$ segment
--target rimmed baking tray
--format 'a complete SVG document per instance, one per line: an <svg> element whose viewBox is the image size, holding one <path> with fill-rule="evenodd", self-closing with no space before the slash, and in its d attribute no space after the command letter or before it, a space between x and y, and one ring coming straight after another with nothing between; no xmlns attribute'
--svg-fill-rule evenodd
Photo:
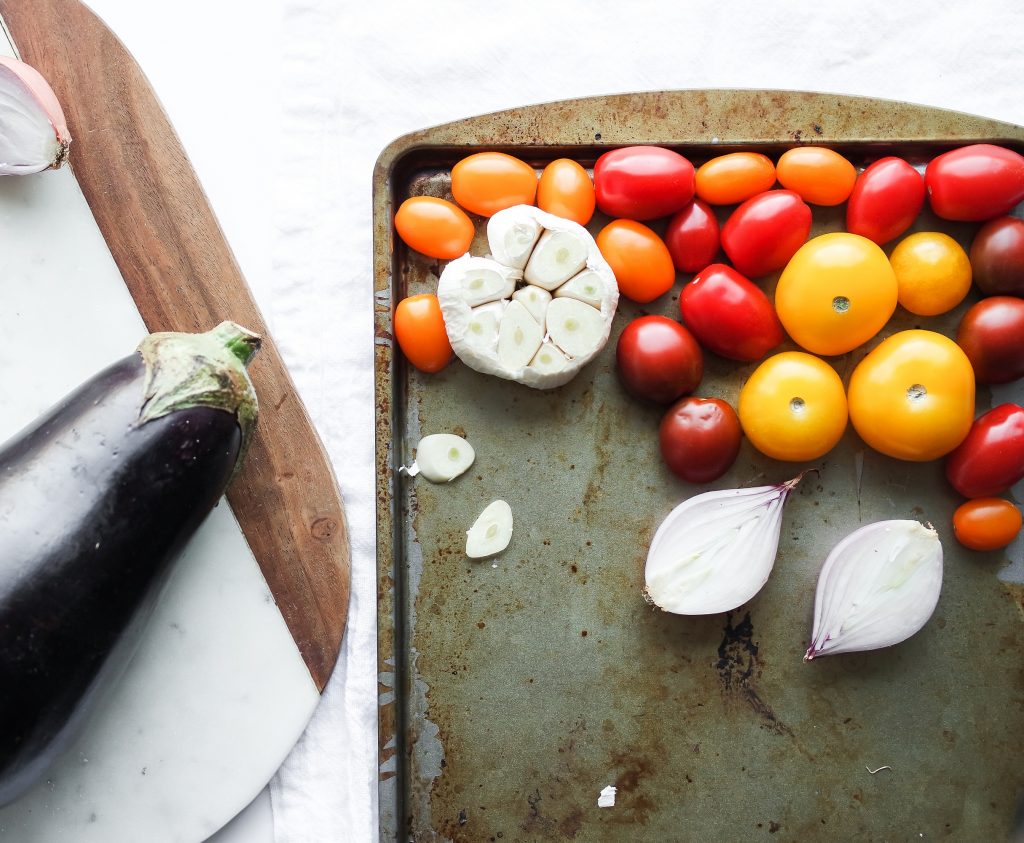
<svg viewBox="0 0 1024 843"><path fill-rule="evenodd" d="M390 332L393 306L406 295L435 291L440 264L408 250L392 231L393 210L411 194L449 196L451 166L471 151L506 150L538 168L563 155L589 166L609 147L638 143L666 144L699 163L725 151L754 148L773 157L798 144L828 144L861 166L890 153L923 165L938 152L980 139L1024 149L1024 128L977 117L888 101L811 93L718 90L618 95L514 109L406 135L381 153L374 175L380 710L380 824L382 841L845 839L1004 839L1024 785L1024 695L1021 560L1005 553L970 554L955 544L948 524L958 500L937 463L903 464L870 451L852 430L801 484L787 507L775 573L757 598L728 614L687 619L658 612L642 600L643 567L652 531L679 501L703 489L676 480L661 464L655 435L662 410L628 398L615 377L614 346L622 327L642 312L678 316L678 288L647 306L622 301L607 348L569 385L544 393L479 374L456 362L437 375L423 375L405 362ZM858 525L885 518L914 518L937 525L946 553L945 587L936 613L921 634L889 650L802 662L810 631L816 575L829 549ZM451 484L437 487L399 474L421 436L435 431L465 434L479 454L472 470ZM495 561L471 562L464 557L464 532L488 502L509 500L517 522L511 546ZM806 467L764 459L746 441L734 467L715 488L784 481ZM871 346L895 331L922 326L952 335L969 301L941 318L917 318L901 310L869 346L830 360L844 380ZM707 355L700 393L734 400L753 368ZM914 228L947 231L967 246L977 226L939 221L925 212ZM842 208L814 210L814 234L843 228ZM614 808L597 808L598 793L609 783L619 788ZM1012 395L979 389L978 410ZM480 224L473 252L487 252ZM589 226L594 233L607 221L598 215Z"/></svg>

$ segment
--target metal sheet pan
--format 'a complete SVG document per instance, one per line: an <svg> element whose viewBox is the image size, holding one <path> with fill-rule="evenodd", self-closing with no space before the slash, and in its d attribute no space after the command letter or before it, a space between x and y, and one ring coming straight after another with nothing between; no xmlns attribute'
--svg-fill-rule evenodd
<svg viewBox="0 0 1024 843"><path fill-rule="evenodd" d="M538 167L565 154L589 167L607 147L653 142L678 149L697 163L728 150L757 148L773 157L799 143L828 144L862 165L892 152L922 164L944 149L981 139L1024 149L1024 128L961 114L878 100L790 92L684 91L606 97L528 107L430 129L400 138L381 154L374 177L377 403L381 836L386 841L935 839L993 840L1007 837L1023 786L1024 705L1021 559L1008 567L1006 553L970 554L955 544L948 524L958 500L936 463L899 463L867 449L852 430L799 487L787 507L775 573L758 596L732 613L700 618L673 617L648 607L641 597L644 561L652 532L674 505L701 489L676 480L661 464L655 434L662 410L628 398L615 378L614 345L623 325L642 312L677 316L678 289L645 307L622 301L608 347L572 383L547 393L474 373L457 361L435 376L408 367L392 340L390 314L401 297L435 290L440 264L411 252L393 235L392 214L405 197L420 194L449 196L449 168L464 155L489 148L509 151ZM810 632L816 575L830 547L862 523L894 517L931 521L938 528L947 555L944 589L937 611L921 634L889 650L801 662ZM421 434L460 432L478 449L471 472L443 487L399 476ZM464 557L464 532L487 503L499 497L511 502L517 524L511 546L495 561L471 562ZM766 460L746 442L734 467L715 488L784 481L806 467ZM734 400L754 365L742 366L708 355L700 393ZM944 317L925 319L900 310L878 338L917 325L952 334L969 301ZM924 214L914 228L946 230L967 246L976 226L948 224ZM815 209L815 233L843 228L841 209ZM867 347L831 360L845 381ZM609 783L619 788L614 808L597 808L598 793ZM978 393L978 412L1006 395ZM473 252L486 253L480 225Z"/></svg>

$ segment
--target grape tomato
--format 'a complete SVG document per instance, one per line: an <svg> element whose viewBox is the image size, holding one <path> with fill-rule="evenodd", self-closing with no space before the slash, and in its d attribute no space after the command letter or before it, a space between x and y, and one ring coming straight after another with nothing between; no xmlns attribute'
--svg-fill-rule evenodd
<svg viewBox="0 0 1024 843"><path fill-rule="evenodd" d="M989 497L971 500L964 503L954 512L953 521L954 534L959 542L967 548L978 551L993 551L1006 547L1018 536L1022 526L1022 516L1019 508L1008 500Z"/></svg>
<svg viewBox="0 0 1024 843"><path fill-rule="evenodd" d="M472 154L456 163L451 172L451 188L454 199L461 207L480 216L489 217L501 210L520 204L534 204L537 188L537 176L533 168L523 161L505 153L489 151Z"/></svg>
<svg viewBox="0 0 1024 843"><path fill-rule="evenodd" d="M788 190L769 190L743 202L729 217L721 230L721 240L724 251L737 270L748 278L762 277L784 267L808 237L812 223L812 212L798 194Z"/></svg>
<svg viewBox="0 0 1024 843"><path fill-rule="evenodd" d="M637 221L621 219L611 222L598 233L596 240L598 248L612 269L621 294L638 303L650 302L667 292L675 282L675 269L671 255L663 240L650 228Z"/></svg>
<svg viewBox="0 0 1024 843"><path fill-rule="evenodd" d="M702 199L694 199L688 206L674 215L668 222L665 233L665 242L677 271L693 273L700 271L712 263L718 254L720 247L720 226L712 209Z"/></svg>
<svg viewBox="0 0 1024 843"><path fill-rule="evenodd" d="M685 207L694 197L695 179L693 164L683 156L666 148L654 146L631 146L612 150L601 155L594 166L594 180L597 205L603 213L611 217L643 221L671 215Z"/></svg>
<svg viewBox="0 0 1024 843"><path fill-rule="evenodd" d="M726 205L739 203L770 189L776 181L776 169L771 159L761 153L747 152L735 152L713 158L702 165L696 172L696 193L699 198L712 205Z"/></svg>
<svg viewBox="0 0 1024 843"><path fill-rule="evenodd" d="M441 309L437 297L432 294L421 294L406 298L399 302L396 308L393 321L396 339L404 355L418 369L431 373L439 371L447 365L453 353L447 334Z"/></svg>
<svg viewBox="0 0 1024 843"><path fill-rule="evenodd" d="M925 175L926 187L931 208L937 216L947 220L970 221L983 221L1007 214L1024 198L1024 157L1012 150L991 144L973 144L941 154L928 164Z"/></svg>
<svg viewBox="0 0 1024 843"><path fill-rule="evenodd" d="M797 193L807 203L822 206L832 206L840 204L848 199L854 187L857 175L856 170L852 163L834 150L822 147L805 146L791 149L782 154L776 166L777 179L784 187Z"/></svg>
<svg viewBox="0 0 1024 843"><path fill-rule="evenodd" d="M858 176L848 202L846 217L846 227L848 232L864 236L879 245L889 242L907 231L918 217L925 201L925 184L923 175L905 160L897 157L886 157L871 164Z"/></svg>
<svg viewBox="0 0 1024 843"><path fill-rule="evenodd" d="M474 226L469 217L456 205L443 199L427 196L415 196L404 201L396 213L394 222L399 237L412 249L430 257L446 260L457 258L468 251L475 233Z"/></svg>
<svg viewBox="0 0 1024 843"><path fill-rule="evenodd" d="M595 190L589 174L578 162L563 158L554 160L546 166L541 175L537 190L537 204L540 209L585 226L590 220L595 210Z"/></svg>
<svg viewBox="0 0 1024 843"><path fill-rule="evenodd" d="M959 493L968 498L989 497L1001 494L1024 477L1024 407L1009 402L993 408L974 421L966 437L946 460L945 471L947 479Z"/></svg>

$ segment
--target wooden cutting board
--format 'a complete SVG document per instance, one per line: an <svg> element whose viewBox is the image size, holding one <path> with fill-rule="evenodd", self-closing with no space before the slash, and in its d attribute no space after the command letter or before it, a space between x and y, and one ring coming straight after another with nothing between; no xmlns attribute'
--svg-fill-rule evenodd
<svg viewBox="0 0 1024 843"><path fill-rule="evenodd" d="M143 764L135 776L154 776L156 768L174 764L176 751L189 756L188 772L169 773L156 802L169 840L212 834L263 787L304 726L336 662L345 626L349 594L349 549L342 501L329 461L173 128L138 65L108 28L78 0L0 0L0 12L14 51L48 78L65 110L72 138L70 170L30 177L0 191L0 202L34 209L16 217L24 224L48 201L68 217L69 244L38 226L25 232L24 267L49 263L56 273L65 248L78 248L85 278L80 289L47 288L55 280L40 268L41 279L7 294L26 297L23 319L3 326L32 342L30 318L47 304L38 297L50 294L54 319L65 313L68 332L55 340L86 359L97 355L103 364L132 351L132 344L102 357L114 336L166 330L199 331L230 318L264 336L264 345L250 369L260 403L260 418L244 469L228 493L230 513L222 506L191 555L230 556L236 567L185 561L165 595L164 625L205 629L206 670L221 672L178 706L166 703L166 747L152 769ZM30 793L21 817L18 802L0 811L0 838L17 830L16 839L55 839L39 815L111 819L50 784L48 797ZM220 758L233 785L222 800L194 793L168 794L172 781L192 781L208 735L227 730L240 746L260 746L259 757ZM176 689L153 689L153 681L189 686L201 681L187 672L188 648L167 653L157 633L141 649L155 664L180 659L183 673L154 676L142 669L126 678L124 696L111 706L129 706L132 724L145 723L146 714L130 708L132 701L173 695ZM224 626L196 622L192 611L218 613L217 595L254 604L224 607L234 617ZM283 673L262 690L245 688L253 670L278 671ZM77 310L67 304L84 289L109 302L98 315L90 310L95 299L84 298ZM0 374L21 377L16 356L0 348ZM74 384L46 383L40 387L50 404ZM235 621L253 623L252 653L236 651L246 643ZM146 827L144 814L130 817L134 833L158 840ZM118 726L108 721L99 727L106 737L119 742ZM96 839L121 840L116 823ZM194 803L201 803L203 817L186 820ZM88 798L101 800L113 794L100 786ZM79 335L90 319L97 331ZM131 794L132 805L145 802L145 795ZM41 246L34 257L31 242L38 235ZM77 829L76 820L62 823L60 829ZM277 609L260 613L256 601ZM212 654L227 638L218 662ZM104 764L118 764L116 751ZM233 752L227 740L220 754Z"/></svg>

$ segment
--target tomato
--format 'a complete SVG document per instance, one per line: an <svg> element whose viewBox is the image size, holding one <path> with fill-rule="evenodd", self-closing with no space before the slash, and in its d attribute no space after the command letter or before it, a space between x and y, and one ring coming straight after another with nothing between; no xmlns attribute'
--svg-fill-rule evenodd
<svg viewBox="0 0 1024 843"><path fill-rule="evenodd" d="M749 278L761 277L783 267L806 240L811 229L812 211L796 193L786 190L770 190L751 198L739 206L730 216L722 228L721 237L723 249L738 271Z"/></svg>
<svg viewBox="0 0 1024 843"><path fill-rule="evenodd" d="M680 210L692 200L695 186L694 169L688 159L671 150L655 146L630 146L609 151L599 157L594 168L594 180L597 205L607 216L644 221L670 215Z"/></svg>
<svg viewBox="0 0 1024 843"><path fill-rule="evenodd" d="M533 168L521 160L500 152L481 152L469 156L456 163L451 172L451 189L455 201L466 210L488 218L500 210L520 204L533 204L537 189L537 176Z"/></svg>
<svg viewBox="0 0 1024 843"><path fill-rule="evenodd" d="M778 180L784 187L799 194L804 201L818 206L832 206L840 204L848 199L854 187L857 174L852 163L835 151L824 147L805 146L791 149L781 155L776 168Z"/></svg>
<svg viewBox="0 0 1024 843"><path fill-rule="evenodd" d="M1024 477L1024 407L1009 402L993 408L975 420L964 440L947 458L945 466L946 477L958 492L968 498L991 497L1004 492Z"/></svg>
<svg viewBox="0 0 1024 843"><path fill-rule="evenodd" d="M769 299L762 290L729 266L722 264L712 264L696 275L682 290L680 297L680 310L682 318L701 344L715 353L727 358L748 362L759 360L769 351L781 343L784 337L781 324Z"/></svg>
<svg viewBox="0 0 1024 843"><path fill-rule="evenodd" d="M595 190L589 175L581 165L570 159L561 158L553 161L546 166L541 175L537 191L537 204L542 210L584 225L588 223L593 215L595 207Z"/></svg>
<svg viewBox="0 0 1024 843"><path fill-rule="evenodd" d="M974 273L974 282L984 295L1005 295L1024 296L1024 220L1015 217L1003 216L985 223L975 236L970 249L970 259Z"/></svg>
<svg viewBox="0 0 1024 843"><path fill-rule="evenodd" d="M1024 376L1024 299L1008 296L994 296L975 303L965 314L958 328L956 340L967 356L974 369L977 381L984 384L995 384L1008 383Z"/></svg>
<svg viewBox="0 0 1024 843"><path fill-rule="evenodd" d="M664 316L650 315L635 319L626 326L619 338L616 355L619 376L627 390L636 397L666 404L697 389L703 374L703 356L697 341L682 325Z"/></svg>
<svg viewBox="0 0 1024 843"><path fill-rule="evenodd" d="M445 200L428 196L416 196L405 200L398 209L394 220L397 233L409 247L425 255L444 260L449 260L459 257L468 251L474 236L474 225L468 216L457 206Z"/></svg>
<svg viewBox="0 0 1024 843"><path fill-rule="evenodd" d="M774 459L789 461L804 461L817 459L833 448L844 434L848 419L847 402L841 379L832 367L817 357L801 352L783 352L767 359L754 372L741 389L738 406L740 422L747 437L760 452Z"/></svg>
<svg viewBox="0 0 1024 843"><path fill-rule="evenodd" d="M890 262L897 279L899 304L909 312L917 315L930 316L945 313L957 306L966 296L971 287L972 269L967 253L951 236L940 232L916 232L899 242L890 255Z"/></svg>
<svg viewBox="0 0 1024 843"><path fill-rule="evenodd" d="M1020 532L1022 525L1022 515L1017 506L1005 499L988 497L967 501L954 512L953 521L954 533L958 541L967 548L979 551L991 551L1000 549L1010 544Z"/></svg>
<svg viewBox="0 0 1024 843"><path fill-rule="evenodd" d="M715 205L725 205L739 203L771 188L776 180L775 166L767 156L752 152L737 152L715 157L698 168L695 176L697 196L706 202Z"/></svg>
<svg viewBox="0 0 1024 843"><path fill-rule="evenodd" d="M706 203L699 199L694 199L690 204L676 214L670 219L665 232L665 241L676 269L685 272L696 272L708 266L717 256L720 246L720 228L713 211Z"/></svg>
<svg viewBox="0 0 1024 843"><path fill-rule="evenodd" d="M395 336L404 355L418 369L431 373L439 371L447 365L453 353L446 331L443 316L437 297L431 294L421 294L406 298L398 303L394 316L394 328Z"/></svg>
<svg viewBox="0 0 1024 843"><path fill-rule="evenodd" d="M907 330L890 336L869 353L855 368L850 380L848 394L851 421L859 435L869 446L886 455L909 461L925 461L944 456L962 442L970 429L974 413L975 382L970 362L954 342L941 334L924 330Z"/></svg>
<svg viewBox="0 0 1024 843"><path fill-rule="evenodd" d="M903 234L914 222L922 209L925 197L925 184L923 176L905 160L895 157L887 157L870 164L858 177L848 201L846 220L846 228L849 232L863 236L881 245Z"/></svg>
<svg viewBox="0 0 1024 843"><path fill-rule="evenodd" d="M943 153L931 161L926 168L925 181L931 208L937 216L947 220L983 221L1007 214L1024 198L1024 156L1006 148L988 144L974 144Z"/></svg>
<svg viewBox="0 0 1024 843"><path fill-rule="evenodd" d="M886 323L895 310L897 301L897 279L882 249L866 238L843 232L834 232L815 237L799 249L784 269L775 290L775 302L781 322L791 337L802 347L814 353L827 356L846 353L872 338Z"/></svg>
<svg viewBox="0 0 1024 843"><path fill-rule="evenodd" d="M732 466L739 452L742 434L739 420L734 409L726 402L717 398L705 399L688 397L680 400L669 409L661 421L659 429L659 443L662 456L669 469L680 478L691 483L706 483L718 479Z"/></svg>
<svg viewBox="0 0 1024 843"><path fill-rule="evenodd" d="M613 270L621 294L639 303L647 303L667 292L675 282L675 270L670 253L664 242L653 230L639 222L624 219L612 221L599 232L596 239L598 248Z"/></svg>

